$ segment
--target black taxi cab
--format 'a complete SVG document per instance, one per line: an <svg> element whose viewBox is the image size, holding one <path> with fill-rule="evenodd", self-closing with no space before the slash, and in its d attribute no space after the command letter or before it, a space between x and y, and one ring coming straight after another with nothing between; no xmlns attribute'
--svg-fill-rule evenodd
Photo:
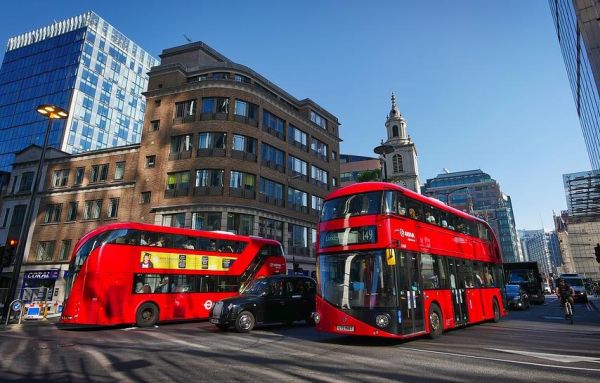
<svg viewBox="0 0 600 383"><path fill-rule="evenodd" d="M242 289L239 296L228 298L217 302L212 308L209 322L214 324L220 329L227 329L232 326L239 332L250 332L256 324L279 323L291 324L296 321L312 321L311 315L315 308L315 301L316 285L314 279L304 276L282 275L276 275L263 278L255 279Z"/></svg>

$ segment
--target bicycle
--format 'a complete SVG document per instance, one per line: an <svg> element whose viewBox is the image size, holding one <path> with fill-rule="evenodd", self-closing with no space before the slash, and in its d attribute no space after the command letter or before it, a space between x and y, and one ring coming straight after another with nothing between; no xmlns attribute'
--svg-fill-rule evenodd
<svg viewBox="0 0 600 383"><path fill-rule="evenodd" d="M568 299L564 299L563 306L563 307L565 314L565 320L569 321L571 325L572 323L573 325L573 310L572 305Z"/></svg>

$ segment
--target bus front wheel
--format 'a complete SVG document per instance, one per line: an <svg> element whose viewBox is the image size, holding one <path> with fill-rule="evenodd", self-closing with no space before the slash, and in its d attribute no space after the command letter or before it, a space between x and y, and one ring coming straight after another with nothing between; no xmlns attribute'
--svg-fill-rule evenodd
<svg viewBox="0 0 600 383"><path fill-rule="evenodd" d="M442 316L439 308L436 304L432 304L429 309L429 338L434 339L439 338L443 332L443 327Z"/></svg>
<svg viewBox="0 0 600 383"><path fill-rule="evenodd" d="M151 303L143 303L138 309L136 315L136 323L138 327L149 327L153 326L157 323L159 316L159 309L155 304Z"/></svg>

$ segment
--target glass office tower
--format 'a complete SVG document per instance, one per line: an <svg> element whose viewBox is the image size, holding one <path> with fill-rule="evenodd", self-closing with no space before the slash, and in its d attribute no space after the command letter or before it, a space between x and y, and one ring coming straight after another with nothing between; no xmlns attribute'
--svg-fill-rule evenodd
<svg viewBox="0 0 600 383"><path fill-rule="evenodd" d="M38 105L46 103L54 104L69 111L69 119L54 122L49 142L51 146L69 153L75 153L131 144L140 142L145 105L145 100L141 93L145 90L148 80L147 71L158 62L154 58L93 12L88 12L9 39L0 72L0 171L11 171L15 153L32 144L42 145L48 122L35 111Z"/></svg>

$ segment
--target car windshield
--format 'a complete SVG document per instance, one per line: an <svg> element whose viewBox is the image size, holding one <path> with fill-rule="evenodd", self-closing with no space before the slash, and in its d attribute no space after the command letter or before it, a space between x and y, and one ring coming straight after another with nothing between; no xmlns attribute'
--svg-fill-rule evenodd
<svg viewBox="0 0 600 383"><path fill-rule="evenodd" d="M518 294L520 290L520 286L516 285L507 285L506 288L507 293L510 294Z"/></svg>
<svg viewBox="0 0 600 383"><path fill-rule="evenodd" d="M571 286L575 286L582 287L583 285L583 280L578 278L564 278L565 282Z"/></svg>
<svg viewBox="0 0 600 383"><path fill-rule="evenodd" d="M256 279L252 281L245 287L243 291L240 291L241 295L261 295L269 291L269 283L268 279L262 278L264 279Z"/></svg>

